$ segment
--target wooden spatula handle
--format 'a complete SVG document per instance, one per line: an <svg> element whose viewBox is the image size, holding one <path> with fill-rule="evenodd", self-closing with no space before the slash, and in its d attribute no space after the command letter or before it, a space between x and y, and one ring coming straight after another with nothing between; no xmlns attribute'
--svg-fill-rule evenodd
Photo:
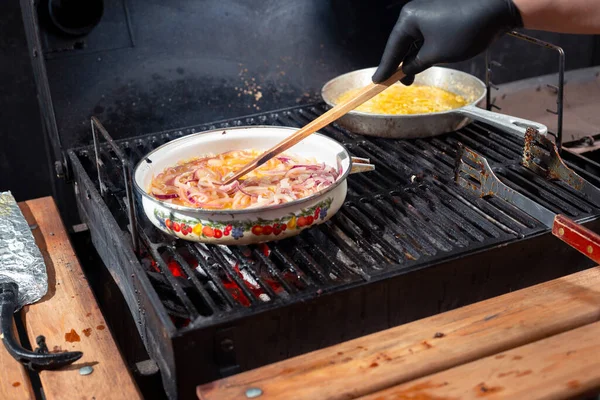
<svg viewBox="0 0 600 400"><path fill-rule="evenodd" d="M600 235L588 229L568 218L562 215L557 215L554 220L552 231L553 234L561 240L596 262L600 264Z"/></svg>
<svg viewBox="0 0 600 400"><path fill-rule="evenodd" d="M338 104L322 115L309 123L252 161L222 183L228 184L242 177L251 171L257 168L272 158L287 150L308 136L338 119L383 91L406 76L402 71L401 64L397 71L389 78L385 81L379 84L371 83L362 88L355 96L345 102Z"/></svg>
<svg viewBox="0 0 600 400"><path fill-rule="evenodd" d="M377 95L401 79L405 76L400 67L389 79L379 84L371 83L360 90L354 97L343 103L338 104L322 115L309 123L292 135L268 151L270 153L277 151L278 153L272 155L274 156L288 149L308 136L338 119L344 115Z"/></svg>

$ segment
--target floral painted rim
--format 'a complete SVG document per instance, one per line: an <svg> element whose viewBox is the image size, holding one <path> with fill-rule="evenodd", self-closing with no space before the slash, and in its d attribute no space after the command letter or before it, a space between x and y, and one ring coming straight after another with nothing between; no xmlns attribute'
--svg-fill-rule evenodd
<svg viewBox="0 0 600 400"><path fill-rule="evenodd" d="M278 236L288 230L303 229L312 225L317 221L326 219L334 198L330 197L310 207L303 209L298 213L291 213L283 217L271 220L266 220L259 218L251 220L224 222L207 219L181 218L175 216L173 212L167 212L154 208L154 215L161 227L172 234L179 236L187 236L212 239L219 239L229 236L236 240L242 239L244 235L261 236Z"/></svg>

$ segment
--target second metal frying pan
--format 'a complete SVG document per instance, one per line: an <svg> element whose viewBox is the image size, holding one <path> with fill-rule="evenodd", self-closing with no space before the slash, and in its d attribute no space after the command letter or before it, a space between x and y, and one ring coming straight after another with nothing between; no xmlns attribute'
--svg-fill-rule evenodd
<svg viewBox="0 0 600 400"><path fill-rule="evenodd" d="M440 67L433 67L415 76L415 83L424 85L433 86L461 95L469 101L468 105L460 108L448 111L423 114L397 115L374 114L357 111L351 111L339 119L336 123L357 133L388 138L419 138L432 136L457 130L476 120L524 137L527 127L532 127L542 134L547 134L547 126L528 120L488 111L477 107L483 100L486 94L486 88L484 83L476 77L461 71ZM326 83L322 89L322 97L328 105L333 106L339 96L349 90L365 86L371 82L371 77L377 68L368 68L351 72L337 77Z"/></svg>

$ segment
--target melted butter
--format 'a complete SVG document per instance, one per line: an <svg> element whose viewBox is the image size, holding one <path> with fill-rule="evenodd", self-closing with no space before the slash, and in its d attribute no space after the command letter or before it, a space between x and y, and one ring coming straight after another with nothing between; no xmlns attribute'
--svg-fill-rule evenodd
<svg viewBox="0 0 600 400"><path fill-rule="evenodd" d="M387 89L355 109L355 110L369 113L378 114L398 115L403 114L420 114L445 111L462 107L467 104L466 99L461 96L436 87L415 84L407 86L397 83ZM336 103L340 103L349 99L357 93L362 88L355 88L344 93L336 99Z"/></svg>

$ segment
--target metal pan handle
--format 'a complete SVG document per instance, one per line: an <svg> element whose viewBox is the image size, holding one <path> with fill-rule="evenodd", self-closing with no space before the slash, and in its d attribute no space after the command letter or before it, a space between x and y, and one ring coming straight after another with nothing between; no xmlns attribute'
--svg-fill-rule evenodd
<svg viewBox="0 0 600 400"><path fill-rule="evenodd" d="M350 174L358 173L367 172L375 170L375 165L371 164L369 159L356 157L351 157L352 163Z"/></svg>
<svg viewBox="0 0 600 400"><path fill-rule="evenodd" d="M480 108L472 105L468 105L455 110L456 113L477 121L485 123L502 130L524 137L527 127L533 127L544 136L548 133L548 129L545 125L532 121L516 117L489 111Z"/></svg>

